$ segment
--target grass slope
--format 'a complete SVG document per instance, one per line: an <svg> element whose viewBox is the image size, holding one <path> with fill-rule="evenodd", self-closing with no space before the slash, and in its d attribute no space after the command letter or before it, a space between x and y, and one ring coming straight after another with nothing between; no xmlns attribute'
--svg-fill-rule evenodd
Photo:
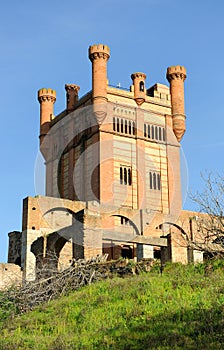
<svg viewBox="0 0 224 350"><path fill-rule="evenodd" d="M218 262L213 265L213 270L206 274L203 265L191 266L184 266L177 264L167 266L162 276L158 273L149 273L123 279L119 278L104 281L85 287L79 291L63 297L26 314L4 322L1 328L0 339L0 349L32 349L36 350L93 349L141 350L146 349L157 350L174 349L206 349L213 350L224 349L224 338L223 334L224 320L223 312L224 308L224 275L223 262Z"/></svg>

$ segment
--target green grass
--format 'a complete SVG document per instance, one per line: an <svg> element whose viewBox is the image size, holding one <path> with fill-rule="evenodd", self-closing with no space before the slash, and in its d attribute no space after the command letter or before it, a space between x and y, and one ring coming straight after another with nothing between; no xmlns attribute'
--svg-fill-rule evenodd
<svg viewBox="0 0 224 350"><path fill-rule="evenodd" d="M96 283L52 302L24 315L11 318L0 312L0 319L4 316L0 334L0 348L5 350L14 349L54 350L75 349L99 349L136 350L149 349L153 350L178 349L198 349L220 350L224 348L224 337L223 333L224 321L224 275L223 262L215 262L212 272L204 273L204 265L191 266L183 266L179 264L170 265L166 267L162 276L156 272L130 277L124 279L116 278Z"/></svg>

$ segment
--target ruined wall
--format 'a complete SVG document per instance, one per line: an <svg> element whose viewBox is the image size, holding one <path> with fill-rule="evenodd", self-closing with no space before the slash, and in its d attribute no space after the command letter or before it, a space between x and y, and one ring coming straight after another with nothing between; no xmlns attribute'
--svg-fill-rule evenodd
<svg viewBox="0 0 224 350"><path fill-rule="evenodd" d="M22 273L21 269L18 265L7 263L1 263L0 266L0 290L4 290L4 289L8 288L13 285L20 285L22 282Z"/></svg>
<svg viewBox="0 0 224 350"><path fill-rule="evenodd" d="M17 231L13 231L8 234L9 238L8 258L8 263L9 263L15 264L21 266L21 232Z"/></svg>

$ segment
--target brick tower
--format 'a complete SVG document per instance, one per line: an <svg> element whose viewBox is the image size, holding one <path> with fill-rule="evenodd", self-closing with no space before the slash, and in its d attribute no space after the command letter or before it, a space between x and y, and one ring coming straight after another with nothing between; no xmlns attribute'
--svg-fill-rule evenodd
<svg viewBox="0 0 224 350"><path fill-rule="evenodd" d="M180 141L185 131L184 90L184 81L186 77L186 69L180 65L167 68L167 78L170 83L170 88L162 84L156 84L146 89L146 74L139 72L131 74L132 84L129 89L111 86L107 79L107 63L111 53L107 45L90 45L88 53L92 66L92 89L82 97L78 97L80 87L75 84L66 84L66 109L54 117L53 107L56 100L56 92L51 89L42 89L38 91L38 100L40 104L40 148L45 160L46 168L46 196L29 197L24 200L21 262L25 278L34 278L34 266L40 265L49 260L50 253L54 252L58 259L57 264L66 267L73 258L88 258L97 254L108 253L110 259L115 259L121 256L138 259L160 257L164 260L187 262L187 246L176 248L172 234L172 226L182 234L179 218L181 211Z"/></svg>

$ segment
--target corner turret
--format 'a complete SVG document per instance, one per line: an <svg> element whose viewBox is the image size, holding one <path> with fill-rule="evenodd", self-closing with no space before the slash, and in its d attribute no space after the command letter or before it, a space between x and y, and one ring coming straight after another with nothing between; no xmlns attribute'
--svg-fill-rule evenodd
<svg viewBox="0 0 224 350"><path fill-rule="evenodd" d="M170 84L171 102L172 110L173 128L174 134L175 134L178 141L179 142L180 142L184 134L186 129L185 123L186 115L185 117L184 100L184 81L186 78L186 71L185 67L181 66L177 65L179 66L172 66L167 68L167 72L166 77Z"/></svg>
<svg viewBox="0 0 224 350"><path fill-rule="evenodd" d="M45 136L48 132L50 128L50 123L53 117L54 109L54 104L56 100L56 91L49 88L43 88L38 91L38 100L40 104L40 137L39 135L40 141L40 146Z"/></svg>
<svg viewBox="0 0 224 350"><path fill-rule="evenodd" d="M142 105L145 101L146 92L145 85L146 74L140 72L136 72L131 75L131 79L133 80L134 90L134 98L138 106Z"/></svg>
<svg viewBox="0 0 224 350"><path fill-rule="evenodd" d="M96 45L96 44L89 47L89 58L92 63L92 96L93 110L96 117L100 124L105 117L107 112L106 110L107 92L107 62L110 56L110 48L106 45L100 44Z"/></svg>

